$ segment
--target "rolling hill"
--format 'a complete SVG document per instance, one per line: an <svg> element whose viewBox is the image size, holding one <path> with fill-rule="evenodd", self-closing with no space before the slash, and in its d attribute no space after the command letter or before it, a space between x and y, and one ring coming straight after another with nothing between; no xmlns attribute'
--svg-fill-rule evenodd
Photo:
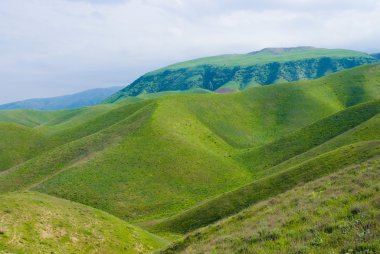
<svg viewBox="0 0 380 254"><path fill-rule="evenodd" d="M44 133L46 140L41 139L37 147L50 148L43 149L32 158L27 156L24 162L7 169L3 167L3 172L0 178L0 190L4 192L31 189L99 208L130 221L146 221L173 216L203 200L243 186L255 180L256 171L250 168L249 162L240 160L242 152L268 144L349 107L380 98L379 80L380 70L378 65L369 65L334 74L317 80L252 88L239 93L227 94L177 94L144 100L138 103L105 105L74 112L62 112L63 116L32 129ZM369 118L376 111L371 111L362 118L348 118L355 121L344 129L337 129L336 135ZM313 142L309 147L294 151L287 159L318 144ZM103 112L91 118L88 110L97 110ZM325 142L331 135L317 142Z"/></svg>
<svg viewBox="0 0 380 254"><path fill-rule="evenodd" d="M195 231L160 253L302 253L378 253L380 249L379 231L380 201L380 159L373 160L354 165L348 168L343 168L338 172L306 184L302 184L291 190L250 207L236 215L205 228Z"/></svg>
<svg viewBox="0 0 380 254"><path fill-rule="evenodd" d="M206 244L206 240L214 241L212 228L239 215L242 210L251 209L280 195L289 196L291 192L307 193L314 184L333 175L344 174L348 168L365 168L380 156L380 65L372 64L341 71L318 79L278 84L274 86L258 86L227 94L205 92L145 94L120 100L116 103L99 105L85 108L54 111L14 110L0 111L0 133L4 138L0 140L0 203L9 203L20 196L27 208L40 198L49 200L49 209L63 209L61 205L75 206L79 203L107 213L120 219L171 240L181 239L166 252L208 252L212 248L220 252L219 245ZM162 240L149 234L146 249L155 250L164 247ZM279 238L289 242L292 236L283 233L289 228L279 225ZM70 251L70 241L64 246L63 237L59 236L49 245L54 246L62 245ZM85 220L68 207L67 212L80 223ZM119 241L118 227L112 223L110 235L116 234L115 241ZM26 240L38 245L43 239L33 239L25 236ZM231 238L231 246L227 244L225 252L231 252L235 238ZM267 49L272 54L287 54L282 51ZM256 250L254 246L247 244L245 251ZM17 246L7 244L11 251L19 250ZM351 223L351 219L342 218L342 223ZM338 248L327 241L334 252ZM84 250L89 247L83 243L79 249ZM257 242L267 244L257 235ZM368 199L367 206L372 206L372 199ZM367 243L359 242L353 248ZM37 226L33 223L30 230L34 230ZM299 194L300 202L306 202ZM350 199L355 197L345 192ZM304 238L309 243L314 239ZM350 172L345 179L352 178ZM350 234L344 241L352 239ZM234 226L226 224L226 229ZM138 232L143 232L138 228L133 228ZM367 171L372 174L378 171ZM375 250L377 245L371 245Z"/></svg>
<svg viewBox="0 0 380 254"><path fill-rule="evenodd" d="M97 104L101 102L106 98L110 96L122 88L120 87L112 87L108 88L103 88L93 89L74 94L50 98L32 99L4 104L0 106L0 110L21 109L47 110L58 110L79 108L88 106L92 106Z"/></svg>
<svg viewBox="0 0 380 254"><path fill-rule="evenodd" d="M105 253L136 253L147 252L167 245L166 241L150 234L104 212L79 204L38 193L32 192L17 192L0 195L0 217L1 221L0 228L0 253Z"/></svg>
<svg viewBox="0 0 380 254"><path fill-rule="evenodd" d="M246 54L223 55L192 60L172 65L146 74L135 81L130 85L115 94L106 100L108 102L113 102L128 96L136 96L140 94L161 92L166 91L184 91L195 88L199 88L224 93L243 89L247 87L308 79L313 79L318 78L330 73L364 64L375 63L376 59L368 54L349 50L329 49L322 49L310 47L297 47L295 48L269 48L259 51Z"/></svg>

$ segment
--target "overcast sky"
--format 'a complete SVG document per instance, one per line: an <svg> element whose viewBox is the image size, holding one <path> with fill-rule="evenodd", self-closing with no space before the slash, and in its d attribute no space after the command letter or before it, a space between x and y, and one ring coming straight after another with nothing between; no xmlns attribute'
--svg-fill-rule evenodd
<svg viewBox="0 0 380 254"><path fill-rule="evenodd" d="M0 103L35 97L44 97L61 95L98 87L104 87L127 84L146 72L179 61L204 56L228 53L244 53L267 47L277 47L306 45L331 48L347 48L370 52L380 51L380 0L374 0L190 0L0 0Z"/></svg>

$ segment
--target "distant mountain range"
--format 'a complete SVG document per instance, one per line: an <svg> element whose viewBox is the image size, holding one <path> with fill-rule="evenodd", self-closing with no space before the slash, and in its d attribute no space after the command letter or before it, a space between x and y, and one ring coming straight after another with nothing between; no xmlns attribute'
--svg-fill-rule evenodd
<svg viewBox="0 0 380 254"><path fill-rule="evenodd" d="M143 95L152 93L174 91L189 91L202 89L221 93L225 93L244 89L250 87L302 80L319 78L331 73L365 64L370 64L378 61L379 55L370 55L366 53L356 51L340 49L326 49L310 47L294 47L290 48L267 48L246 54L233 54L201 58L179 63L145 74L131 84L107 99L106 102L113 102L126 97Z"/></svg>
<svg viewBox="0 0 380 254"><path fill-rule="evenodd" d="M23 109L46 110L55 110L72 109L95 105L101 102L106 98L110 96L122 88L123 87L111 87L109 88L101 88L88 90L81 92L69 95L62 96L49 98L45 98L31 99L0 105L0 110Z"/></svg>

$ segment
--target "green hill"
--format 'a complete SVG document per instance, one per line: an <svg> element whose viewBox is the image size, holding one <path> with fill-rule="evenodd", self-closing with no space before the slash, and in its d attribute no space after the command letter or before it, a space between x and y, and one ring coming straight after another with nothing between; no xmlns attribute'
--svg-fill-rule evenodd
<svg viewBox="0 0 380 254"><path fill-rule="evenodd" d="M205 228L195 231L160 253L298 253L380 253L380 224L379 220L380 212L380 162L378 158L371 161L364 162L347 168L342 168L338 172L306 184L301 184L292 190L258 203L236 215Z"/></svg>
<svg viewBox="0 0 380 254"><path fill-rule="evenodd" d="M295 188L301 183L306 183L336 172L345 167L355 165L380 155L380 113L380 65L365 65L336 73L318 79L280 84L273 86L260 86L229 94L209 93L200 90L200 94L167 92L129 97L116 103L71 110L52 111L14 110L0 112L0 134L6 138L0 139L0 192L36 191L97 208L156 233L172 238L218 221L258 203Z"/></svg>
<svg viewBox="0 0 380 254"><path fill-rule="evenodd" d="M104 212L83 205L33 192L8 193L0 195L0 253L120 253L138 253L147 252L165 246L167 243L163 240L131 225L119 219Z"/></svg>
<svg viewBox="0 0 380 254"><path fill-rule="evenodd" d="M128 96L136 96L140 94L161 92L166 91L184 91L195 88L200 88L212 91L218 91L222 93L236 90L240 90L251 86L264 85L308 79L313 79L318 78L330 73L364 64L373 63L377 60L368 54L350 50L332 49L323 49L308 47L298 47L296 48L272 48L246 54L224 55L204 58L192 60L172 65L146 74L135 81L130 85L115 94L106 100L108 102L113 102Z"/></svg>
<svg viewBox="0 0 380 254"><path fill-rule="evenodd" d="M255 181L248 185L210 200L156 224L150 225L151 229L158 231L170 231L180 233L185 233L200 227L204 226L238 212L252 204L293 187L300 182L307 182L335 170L341 166L358 163L380 153L379 143L372 141L356 143L360 140L375 140L380 139L380 131L375 126L379 126L380 101L361 105L348 109L308 126L301 130L267 145L243 154L243 163L253 171ZM357 140L347 138L356 136L362 129L366 130L365 137ZM341 140L340 146L332 146L324 142L334 143L337 138ZM314 148L313 156L305 156L304 152ZM369 128L369 122L375 122L373 128ZM319 153L314 151L320 149ZM287 179L285 183L282 179Z"/></svg>
<svg viewBox="0 0 380 254"><path fill-rule="evenodd" d="M242 92L230 94L173 94L130 104L101 105L94 108L71 111L64 111L56 118L34 128L45 135L46 140L41 139L40 148L33 158L26 157L23 163L4 170L0 177L0 192L31 189L72 200L105 210L124 219L143 222L172 216L204 200L246 185L257 179L257 173L240 158L247 150L266 145L351 106L380 98L380 68L376 65L369 65L334 74L318 80L252 88ZM336 130L336 135L371 117L372 111L362 113L354 124ZM284 159L294 156L317 144L313 144L294 152ZM332 137L328 135L318 143L323 142Z"/></svg>

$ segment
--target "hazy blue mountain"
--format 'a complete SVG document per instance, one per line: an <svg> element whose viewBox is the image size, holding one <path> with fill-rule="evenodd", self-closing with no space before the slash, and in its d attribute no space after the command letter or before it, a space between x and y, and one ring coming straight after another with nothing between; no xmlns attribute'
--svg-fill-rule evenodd
<svg viewBox="0 0 380 254"><path fill-rule="evenodd" d="M27 100L14 102L0 105L0 110L21 109L48 110L54 110L71 109L78 108L95 105L99 103L122 88L123 87L112 87L108 88L100 88L88 90L74 94L56 97L48 98L29 99Z"/></svg>

